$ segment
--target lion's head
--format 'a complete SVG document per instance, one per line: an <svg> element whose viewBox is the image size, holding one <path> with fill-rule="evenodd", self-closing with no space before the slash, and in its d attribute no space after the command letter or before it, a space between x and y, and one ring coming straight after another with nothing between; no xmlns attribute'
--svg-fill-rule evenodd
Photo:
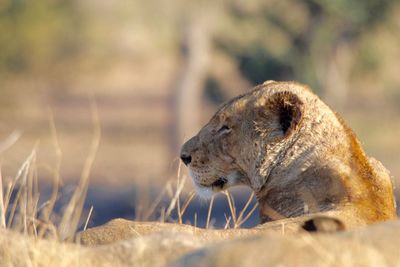
<svg viewBox="0 0 400 267"><path fill-rule="evenodd" d="M305 86L294 82L276 82L270 81L263 84L244 94L233 99L222 106L198 134L184 144L181 151L181 159L188 167L198 192L206 196L231 186L241 184L250 186L255 193L260 207L260 215L263 222L280 217L295 217L308 213L311 208L313 212L333 210L349 210L365 221L372 222L393 218L395 214L392 183L388 174L369 160L352 130L346 125L342 119Z"/></svg>
<svg viewBox="0 0 400 267"><path fill-rule="evenodd" d="M233 185L248 185L254 189L262 186L263 181L255 180L257 175L253 172L259 169L257 165L263 164L262 159L266 156L276 154L280 144L291 137L295 131L302 118L302 102L294 91L305 89L293 83L279 83L271 81L259 86L245 94L239 96L224 104L198 134L186 142L181 149L181 159L188 167L197 191L204 196L208 196Z"/></svg>

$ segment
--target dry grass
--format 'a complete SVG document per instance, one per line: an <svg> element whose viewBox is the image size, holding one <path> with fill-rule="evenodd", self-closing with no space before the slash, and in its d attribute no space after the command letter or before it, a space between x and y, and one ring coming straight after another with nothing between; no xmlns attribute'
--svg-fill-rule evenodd
<svg viewBox="0 0 400 267"><path fill-rule="evenodd" d="M247 211L252 201L255 196L254 192L252 192L242 210L237 215L236 207L233 196L232 195L229 191L225 191L224 193L227 199L229 206L231 214L232 221L233 223L232 228L237 229L235 228L240 228L241 225L247 221L254 212L258 206L258 202L255 203L252 208L248 211Z"/></svg>
<svg viewBox="0 0 400 267"><path fill-rule="evenodd" d="M168 181L157 198L148 209L148 211L144 220L149 218L156 213L157 206L161 211L161 216L157 219L161 222L172 222L180 224L183 224L183 217L188 207L194 198L196 194L193 190L185 194L183 190L188 179L187 175L182 175L181 170L181 163L179 163L178 169L176 177ZM221 192L226 196L226 200L228 204L230 213L229 215L225 215L226 220L225 229L232 228L240 228L250 217L254 212L258 206L256 202L250 209L250 205L255 196L254 193L251 194L243 208L238 212L233 195L228 190ZM214 205L215 197L213 196L209 201L205 229L213 228L211 223L212 219L212 210ZM197 226L197 215L195 212L192 224L193 226ZM162 206L161 201L163 198L167 198L168 206Z"/></svg>
<svg viewBox="0 0 400 267"><path fill-rule="evenodd" d="M58 237L62 240L67 239L72 240L78 228L78 225L80 220L87 191L89 184L89 180L91 168L92 168L99 145L101 137L100 124L98 115L97 108L94 102L92 100L92 117L94 128L92 141L89 153L82 170L80 181L77 187L74 192L72 197L69 203L66 207L63 214L61 222L58 229Z"/></svg>
<svg viewBox="0 0 400 267"><path fill-rule="evenodd" d="M64 208L59 221L58 216L54 211L54 207L59 196L60 182L60 171L62 160L62 154L58 140L56 128L52 115L50 115L50 122L53 141L57 159L53 172L53 185L52 192L49 199L45 201L39 206L40 192L38 185L38 172L36 164L38 142L34 147L13 178L8 177L7 182L3 184L5 180L0 173L0 227L4 229L10 229L37 238L45 238L63 241L71 241L74 237L80 223L84 201L89 184L90 171L94 161L100 140L100 125L96 105L92 101L93 137L91 147L82 171L81 177L78 185L75 189L69 202ZM0 145L0 154L14 144L18 139L18 133L14 132L4 141ZM85 225L87 225L88 218Z"/></svg>
<svg viewBox="0 0 400 267"><path fill-rule="evenodd" d="M95 207L91 207L86 218L82 218L83 206L88 188L91 169L97 152L101 136L99 120L96 105L92 102L93 137L90 149L81 173L80 180L69 201L63 208L60 215L54 209L60 196L60 190L61 178L60 171L63 159L63 155L59 141L56 127L51 110L49 117L53 145L56 157L55 164L52 170L53 176L51 193L48 199L44 200L40 198L39 179L37 164L37 158L38 142L33 148L21 165L14 177L3 177L0 170L0 228L12 230L34 238L47 239L64 242L71 242L79 228L83 223L83 229L87 228L90 218ZM136 220L148 220L154 217L161 210L158 221L165 222L174 222L182 225L184 215L195 196L195 192L184 193L184 190L188 177L181 172L181 164L179 164L175 178L169 180L155 199L148 206L142 205L142 213ZM242 210L237 211L232 193L224 192L231 212L227 217L226 228L238 228L249 218L256 208L257 204L249 208L254 195L252 194ZM0 144L0 155L18 141L20 133L14 132ZM206 228L212 228L212 211L215 200L213 196L209 203L206 224ZM195 213L192 224L197 227L197 215Z"/></svg>

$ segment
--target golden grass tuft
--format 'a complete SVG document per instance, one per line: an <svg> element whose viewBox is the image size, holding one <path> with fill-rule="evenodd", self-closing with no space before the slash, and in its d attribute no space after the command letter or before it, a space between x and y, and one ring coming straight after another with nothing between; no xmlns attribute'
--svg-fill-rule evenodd
<svg viewBox="0 0 400 267"><path fill-rule="evenodd" d="M83 168L78 186L75 189L69 202L64 208L59 221L54 211L54 207L59 196L60 178L60 171L62 160L62 155L52 114L50 111L50 127L53 138L53 142L56 154L56 162L53 172L53 180L52 191L49 199L45 201L39 207L38 169L37 171L36 160L38 142L34 147L17 172L15 177L7 179L8 181L4 185L4 179L1 174L1 167L0 170L0 227L4 229L8 229L38 238L43 238L52 239L60 241L72 241L79 226L81 219L82 211L89 183L90 172L97 152L101 136L99 119L96 106L93 101L91 106L93 123L93 135L91 147ZM7 139L0 144L0 155L17 141L19 136L18 132L13 132Z"/></svg>
<svg viewBox="0 0 400 267"><path fill-rule="evenodd" d="M3 178L0 165L0 229L8 229L38 239L48 239L60 242L72 242L79 227L83 223L83 229L87 228L90 217L95 207L91 207L86 218L82 218L82 211L89 184L90 173L99 145L101 137L100 124L97 109L93 100L91 106L93 126L93 136L89 152L82 170L80 180L69 201L62 210L61 214L56 214L54 208L60 196L61 170L63 156L58 137L57 131L52 112L49 110L49 117L50 127L56 159L52 172L52 189L49 198L43 201L40 197L38 170L36 164L39 141L33 148L22 164L14 177ZM136 220L148 220L154 217L161 208L161 214L157 220L161 222L173 222L179 224L184 224L183 219L185 213L196 195L194 191L183 193L188 177L180 172L183 165L179 164L175 178L169 180L158 195L148 206L142 205L140 214ZM224 192L230 208L230 215L226 217L226 228L239 228L251 215L257 207L257 203L249 210L254 194L250 196L242 211L236 211L234 199L230 191ZM10 136L0 143L0 155L15 144L18 140L21 134L15 130ZM215 200L213 196L209 203L206 224L207 229L212 228L212 211ZM197 227L197 215L195 213L192 224ZM166 206L161 203L168 199ZM38 203L40 199L42 204Z"/></svg>

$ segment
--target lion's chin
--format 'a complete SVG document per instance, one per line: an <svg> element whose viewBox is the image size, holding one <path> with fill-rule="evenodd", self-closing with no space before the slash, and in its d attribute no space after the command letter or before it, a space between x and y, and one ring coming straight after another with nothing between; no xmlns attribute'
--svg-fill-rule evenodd
<svg viewBox="0 0 400 267"><path fill-rule="evenodd" d="M209 199L216 193L220 191L221 191L222 188L219 189L221 190L216 190L220 188L217 188L212 185L213 184L208 185L202 184L198 182L199 177L196 172L193 172L189 167L189 173L192 179L191 178L194 187L197 193L201 198L205 199Z"/></svg>
<svg viewBox="0 0 400 267"><path fill-rule="evenodd" d="M213 195L226 189L232 186L240 184L240 179L242 176L239 172L235 171L231 173L225 178L226 177L221 177L217 179L213 182L209 184L203 184L198 182L199 177L189 168L189 172L191 177L192 177L192 181L196 191L201 198L206 199L210 199Z"/></svg>
<svg viewBox="0 0 400 267"><path fill-rule="evenodd" d="M208 187L200 185L193 181L193 184L198 195L202 198L207 200L212 198L211 197L218 192L213 191L212 187Z"/></svg>
<svg viewBox="0 0 400 267"><path fill-rule="evenodd" d="M215 194L225 189L226 189L228 180L224 178L220 178L216 180L216 181L209 185L205 185L201 184L198 183L193 180L193 182L196 192L197 190L198 195L204 199L209 199Z"/></svg>

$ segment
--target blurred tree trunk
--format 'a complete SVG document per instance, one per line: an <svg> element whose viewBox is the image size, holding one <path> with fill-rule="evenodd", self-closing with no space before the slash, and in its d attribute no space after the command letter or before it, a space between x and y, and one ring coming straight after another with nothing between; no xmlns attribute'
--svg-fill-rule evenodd
<svg viewBox="0 0 400 267"><path fill-rule="evenodd" d="M171 132L172 154L175 159L178 155L179 149L183 142L195 134L200 129L201 117L201 110L203 91L208 74L210 58L211 40L211 36L208 25L209 24L204 16L199 15L189 18L184 25L183 34L181 42L181 48L182 66L177 78L176 87L172 100L174 112Z"/></svg>

